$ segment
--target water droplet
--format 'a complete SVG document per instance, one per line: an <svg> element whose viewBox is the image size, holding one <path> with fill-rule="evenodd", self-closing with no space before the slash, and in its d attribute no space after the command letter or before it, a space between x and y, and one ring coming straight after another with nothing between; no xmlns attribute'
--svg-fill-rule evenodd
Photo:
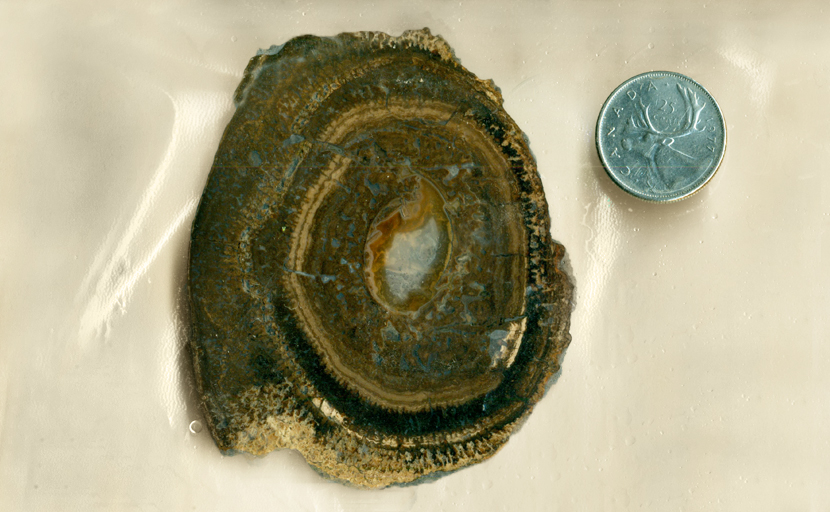
<svg viewBox="0 0 830 512"><path fill-rule="evenodd" d="M197 420L195 420L190 423L189 428L190 432L194 434L198 434L202 431L203 427L201 422Z"/></svg>

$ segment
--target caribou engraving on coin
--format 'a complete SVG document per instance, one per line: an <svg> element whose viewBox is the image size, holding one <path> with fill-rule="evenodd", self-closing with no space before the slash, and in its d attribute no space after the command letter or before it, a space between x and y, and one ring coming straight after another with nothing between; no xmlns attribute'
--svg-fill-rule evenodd
<svg viewBox="0 0 830 512"><path fill-rule="evenodd" d="M689 196L705 185L717 171L725 151L726 131L722 114L715 100L700 84L681 74L670 72L650 72L633 77L622 84L609 96L601 110L597 124L596 139L599 156L608 174L621 188L642 199L661 202L678 200Z"/></svg>

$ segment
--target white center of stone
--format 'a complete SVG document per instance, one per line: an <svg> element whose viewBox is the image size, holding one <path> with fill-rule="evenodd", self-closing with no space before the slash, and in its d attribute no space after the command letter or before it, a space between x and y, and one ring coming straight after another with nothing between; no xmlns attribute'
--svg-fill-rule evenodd
<svg viewBox="0 0 830 512"><path fill-rule="evenodd" d="M408 299L412 291L419 290L425 278L433 269L441 241L441 232L434 218L430 218L424 226L414 231L395 234L388 252L384 267L384 278L386 282L388 292L399 300L404 301Z"/></svg>

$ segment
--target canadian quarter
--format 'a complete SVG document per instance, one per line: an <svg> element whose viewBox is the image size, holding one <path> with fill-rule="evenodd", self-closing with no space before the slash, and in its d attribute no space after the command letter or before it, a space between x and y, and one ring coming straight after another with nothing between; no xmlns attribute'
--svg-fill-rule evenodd
<svg viewBox="0 0 830 512"><path fill-rule="evenodd" d="M705 88L690 78L675 72L653 71L632 77L615 89L601 108L596 129L596 143L600 159L610 178L625 191L641 199L657 202L676 201L692 195L709 182L716 172L723 158L726 142L726 129L722 113L717 103Z"/></svg>

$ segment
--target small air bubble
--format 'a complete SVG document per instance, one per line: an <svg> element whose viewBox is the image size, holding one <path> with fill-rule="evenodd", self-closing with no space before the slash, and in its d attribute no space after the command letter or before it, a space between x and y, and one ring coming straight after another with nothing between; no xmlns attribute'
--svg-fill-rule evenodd
<svg viewBox="0 0 830 512"><path fill-rule="evenodd" d="M190 423L189 428L190 432L194 434L198 434L202 431L203 427L201 422L197 420L195 420Z"/></svg>

